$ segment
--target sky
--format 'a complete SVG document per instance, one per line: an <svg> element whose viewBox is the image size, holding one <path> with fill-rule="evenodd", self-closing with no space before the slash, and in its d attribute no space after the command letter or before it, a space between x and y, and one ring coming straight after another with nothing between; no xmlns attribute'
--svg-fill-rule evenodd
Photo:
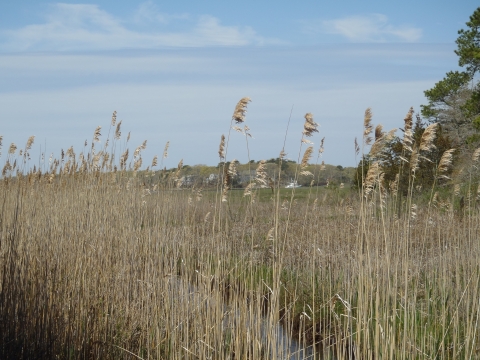
<svg viewBox="0 0 480 360"><path fill-rule="evenodd" d="M352 0L333 2L307 0L302 2L256 1L229 2L225 1L75 1L53 2L17 0L0 2L0 136L4 136L1 163L5 162L8 146L13 142L21 149L30 135L35 135L31 165L40 163L40 153L57 155L71 146L78 152L82 151L85 140L91 142L95 128L102 125L102 143L107 139L112 111L117 111L117 119L122 121L122 146L133 150L147 139L147 146L142 155L145 165L156 155L161 156L166 142L170 141L169 155L162 165L173 168L181 158L187 165L219 163L218 148L221 134L228 135L235 105L243 96L251 97L245 121L252 136L247 143L244 135L234 131L230 135L227 160L237 159L242 161L277 158L284 145L289 159L298 160L305 113L312 113L320 131L311 139L318 150L321 138L325 137L325 151L321 160L333 165L354 166L359 159L354 154L354 139L362 136L363 115L367 107L372 107L374 124L382 124L386 130L402 127L404 116L412 105L417 112L426 101L423 92L442 79L446 72L458 69L458 60L455 54L457 31L462 28L478 5L473 1L410 1L397 2ZM127 132L131 132L130 142L125 143Z"/></svg>

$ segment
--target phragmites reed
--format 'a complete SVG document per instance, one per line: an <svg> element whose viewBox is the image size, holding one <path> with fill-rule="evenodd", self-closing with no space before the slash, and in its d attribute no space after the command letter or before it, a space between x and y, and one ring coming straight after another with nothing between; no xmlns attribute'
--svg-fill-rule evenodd
<svg viewBox="0 0 480 360"><path fill-rule="evenodd" d="M377 141L384 136L385 133L381 130L383 130L383 125L379 124L378 124L375 129L375 141Z"/></svg>
<svg viewBox="0 0 480 360"><path fill-rule="evenodd" d="M134 163L134 167L133 171L136 172L139 170L142 164L142 159L140 156Z"/></svg>
<svg viewBox="0 0 480 360"><path fill-rule="evenodd" d="M404 150L411 152L413 151L412 147L413 141L413 134L412 130L413 124L413 115L414 111L412 106L404 119L404 131L403 146Z"/></svg>
<svg viewBox="0 0 480 360"><path fill-rule="evenodd" d="M444 152L440 160L438 167L438 171L441 172L447 172L452 163L453 158L453 154L455 150L456 149L449 149Z"/></svg>
<svg viewBox="0 0 480 360"><path fill-rule="evenodd" d="M238 160L234 159L230 162L228 169L228 173L231 177L235 177L237 175L237 171L236 166L237 161Z"/></svg>
<svg viewBox="0 0 480 360"><path fill-rule="evenodd" d="M314 175L309 171L307 171L305 170L308 165L309 161L311 158L313 151L313 147L311 146L307 148L303 156L301 163L301 170L300 175L304 175L307 176Z"/></svg>
<svg viewBox="0 0 480 360"><path fill-rule="evenodd" d="M459 196L460 194L460 183L459 185L458 183L454 185L454 194L455 196Z"/></svg>
<svg viewBox="0 0 480 360"><path fill-rule="evenodd" d="M9 148L8 154L12 155L13 154L14 154L17 149L17 146L13 143L12 142Z"/></svg>
<svg viewBox="0 0 480 360"><path fill-rule="evenodd" d="M397 129L394 129L390 130L386 135L381 129L383 128L381 125L378 125L375 131L375 139L376 139L370 150L369 154L373 158L377 157L384 149L387 143L391 141L395 136L395 133ZM379 131L378 132L378 137L377 135L377 131L379 127L380 126L381 127Z"/></svg>
<svg viewBox="0 0 480 360"><path fill-rule="evenodd" d="M175 173L173 178L176 186L178 188L180 188L182 184L182 182L180 178L180 174L183 167L183 159L181 159L178 164L177 166L177 170Z"/></svg>
<svg viewBox="0 0 480 360"><path fill-rule="evenodd" d="M380 174L380 166L379 162L375 161L377 162L372 163L368 170L365 180L364 187L365 185L365 194L366 196L370 194L373 189L375 184L377 181L378 177Z"/></svg>
<svg viewBox="0 0 480 360"><path fill-rule="evenodd" d="M152 161L151 167L153 168L154 167L158 165L158 157L159 156L155 155Z"/></svg>
<svg viewBox="0 0 480 360"><path fill-rule="evenodd" d="M472 157L472 161L475 162L477 162L480 157L480 148L477 148L474 152ZM0 140L0 147L1 145L1 138Z"/></svg>
<svg viewBox="0 0 480 360"><path fill-rule="evenodd" d="M355 136L354 145L355 155L358 155L360 150L360 148L357 141L357 139Z"/></svg>
<svg viewBox="0 0 480 360"><path fill-rule="evenodd" d="M415 173L417 169L418 171L419 165L419 160L420 160L418 147L415 147L412 152L410 160L410 169L412 173Z"/></svg>
<svg viewBox="0 0 480 360"><path fill-rule="evenodd" d="M319 150L319 154L323 154L324 150L324 142L325 138L324 136L321 140L321 142Z"/></svg>
<svg viewBox="0 0 480 360"><path fill-rule="evenodd" d="M94 136L93 138L94 142L99 142L100 140L101 132L100 134L101 128L101 126L97 126L97 127L94 132Z"/></svg>
<svg viewBox="0 0 480 360"><path fill-rule="evenodd" d="M245 116L247 111L247 107L248 103L252 100L248 97L243 97L237 104L234 111L232 118L236 123L237 124L243 123L245 119Z"/></svg>
<svg viewBox="0 0 480 360"><path fill-rule="evenodd" d="M30 150L34 142L34 140L35 136L30 136L27 141L25 149L26 151Z"/></svg>
<svg viewBox="0 0 480 360"><path fill-rule="evenodd" d="M140 156L140 153L142 149L141 145L139 146L135 149L133 156L134 158L135 159Z"/></svg>
<svg viewBox="0 0 480 360"><path fill-rule="evenodd" d="M308 163L311 158L313 151L313 147L311 146L307 148L303 156L301 163L301 168L303 169L307 167L308 165Z"/></svg>
<svg viewBox="0 0 480 360"><path fill-rule="evenodd" d="M250 182L245 188L243 196L245 197L246 196L250 196L252 195L252 191L255 185L255 183L254 182Z"/></svg>
<svg viewBox="0 0 480 360"><path fill-rule="evenodd" d="M114 111L112 115L111 121L111 125L112 127L115 126L117 117L117 111Z"/></svg>
<svg viewBox="0 0 480 360"><path fill-rule="evenodd" d="M125 169L126 168L126 164L129 156L129 150L128 147L122 155L121 154L120 161L120 167L121 169Z"/></svg>
<svg viewBox="0 0 480 360"><path fill-rule="evenodd" d="M225 159L225 137L222 133L218 152L220 160Z"/></svg>
<svg viewBox="0 0 480 360"><path fill-rule="evenodd" d="M435 138L436 132L438 125L437 123L433 123L427 127L423 133L421 138L419 150L428 152L435 148L435 146L433 142Z"/></svg>
<svg viewBox="0 0 480 360"><path fill-rule="evenodd" d="M319 131L317 129L318 125L313 119L313 115L311 113L307 113L304 117L305 117L304 129L303 132L304 136L309 137L313 136L313 132L314 133Z"/></svg>
<svg viewBox="0 0 480 360"><path fill-rule="evenodd" d="M267 185L267 181L268 175L266 171L266 160L261 160L258 165L256 171L255 181L261 186L265 186Z"/></svg>
<svg viewBox="0 0 480 360"><path fill-rule="evenodd" d="M373 130L373 127L371 123L372 117L372 115L371 108L367 108L365 111L364 118L364 132L363 136L365 145L369 145L372 141L372 139L370 136Z"/></svg>
<svg viewBox="0 0 480 360"><path fill-rule="evenodd" d="M118 140L120 139L121 135L121 128L122 120L121 122L120 120L116 126L115 133L115 139Z"/></svg>
<svg viewBox="0 0 480 360"><path fill-rule="evenodd" d="M3 142L3 136L0 135L0 155L1 157L1 153Z"/></svg>
<svg viewBox="0 0 480 360"><path fill-rule="evenodd" d="M164 159L168 157L169 141L167 141L167 142L164 149L163 154L163 159Z"/></svg>

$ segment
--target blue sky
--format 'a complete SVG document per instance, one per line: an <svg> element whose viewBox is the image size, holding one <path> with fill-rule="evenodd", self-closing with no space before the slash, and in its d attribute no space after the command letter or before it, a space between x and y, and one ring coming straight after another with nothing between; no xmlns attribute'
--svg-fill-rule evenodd
<svg viewBox="0 0 480 360"><path fill-rule="evenodd" d="M448 71L458 68L454 52L457 33L478 5L473 1L424 1L420 2L350 1L335 2L305 1L298 3L267 2L185 1L168 2L102 1L66 2L17 1L0 3L0 133L4 138L4 150L13 141L21 148L31 134L36 136L35 150L58 153L72 145L80 151L86 138L90 140L96 126L101 125L106 136L112 111L116 110L125 135L131 130L131 149L148 140L144 163L161 152L166 141L171 144L167 167L173 167L182 157L187 164L216 164L219 137L227 132L235 104L243 96L252 97L246 121L253 135L250 145L251 159L277 157L281 149L290 112L293 108L287 143L287 156L296 160L304 113L311 112L320 126L320 134L312 140L318 146L320 138L325 137L324 162L349 166L354 165L353 140L362 134L363 111L368 107L373 109L375 123L382 123L386 129L402 126L402 120L411 105L418 111L424 102L423 91L432 87ZM245 139L236 132L232 138L228 157L246 161Z"/></svg>

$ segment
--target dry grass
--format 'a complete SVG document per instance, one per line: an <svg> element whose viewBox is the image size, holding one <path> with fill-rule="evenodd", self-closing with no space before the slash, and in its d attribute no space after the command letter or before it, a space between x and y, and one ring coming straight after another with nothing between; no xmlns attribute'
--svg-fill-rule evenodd
<svg viewBox="0 0 480 360"><path fill-rule="evenodd" d="M227 195L222 203L222 191L228 192L228 184L218 187L216 197L189 189L177 189L182 166L173 175L160 177L159 183L151 183L151 171L138 171L144 144L137 148L134 164L128 169L128 149L116 160L114 148L104 162L107 153L93 150L76 158L72 148L65 159L53 160L49 171L28 170L28 163L11 144L0 184L0 357L6 359L64 358L69 359L237 359L286 358L290 349L279 343L293 339L304 346L315 345L311 351L326 358L351 359L467 359L479 357L480 214L472 195L460 206L460 197L445 192L423 205L411 193L407 199L378 185L382 171L377 167L368 174L367 185L359 195L356 191L304 189L302 196L293 195L288 202L281 200L279 190L249 188L249 197ZM370 109L365 113L365 135L368 139L372 129ZM120 127L112 116L113 142L120 139ZM310 113L306 120L310 135L317 130ZM260 187L268 182L261 170L254 180ZM244 121L246 100L234 111ZM445 155L440 171L451 164L451 153ZM464 184L458 191L466 192L477 184ZM21 172L14 169L15 160L24 164ZM97 127L92 143L98 142L101 135ZM221 138L220 157L224 153L225 137ZM254 201L260 194L267 201ZM31 149L33 140L29 140L25 149Z"/></svg>

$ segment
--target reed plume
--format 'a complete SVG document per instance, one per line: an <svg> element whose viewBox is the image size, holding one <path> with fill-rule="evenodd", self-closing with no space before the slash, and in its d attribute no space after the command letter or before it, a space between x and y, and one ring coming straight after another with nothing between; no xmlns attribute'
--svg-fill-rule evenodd
<svg viewBox="0 0 480 360"><path fill-rule="evenodd" d="M218 152L220 160L225 159L225 137L222 133Z"/></svg>
<svg viewBox="0 0 480 360"><path fill-rule="evenodd" d="M237 124L243 123L245 119L245 116L247 111L247 107L248 103L252 100L248 97L243 97L237 104L234 111L232 118L236 123Z"/></svg>
<svg viewBox="0 0 480 360"><path fill-rule="evenodd" d="M167 141L167 142L164 149L163 154L163 159L167 158L168 156L169 141Z"/></svg>
<svg viewBox="0 0 480 360"><path fill-rule="evenodd" d="M100 140L101 133L100 132L101 130L101 126L97 126L97 127L94 132L94 134L93 141L95 142L99 142ZM93 147L93 144L92 145Z"/></svg>
<svg viewBox="0 0 480 360"><path fill-rule="evenodd" d="M313 119L313 115L311 113L307 113L304 117L305 117L304 129L303 132L304 136L309 137L313 136L313 132L314 133L319 131L317 129L318 125Z"/></svg>
<svg viewBox="0 0 480 360"><path fill-rule="evenodd" d="M111 126L114 127L116 123L117 116L117 112L115 110L112 115L111 122Z"/></svg>
<svg viewBox="0 0 480 360"><path fill-rule="evenodd" d="M480 148L477 148L474 152L472 156L472 160L473 162L477 162L480 157ZM1 142L0 144L1 146Z"/></svg>
<svg viewBox="0 0 480 360"><path fill-rule="evenodd" d="M427 127L423 133L421 138L419 150L428 152L435 148L435 146L433 142L435 138L436 132L438 125L438 123L433 123Z"/></svg>
<svg viewBox="0 0 480 360"><path fill-rule="evenodd" d="M418 147L415 147L412 152L411 154L410 161L410 169L413 174L418 170L419 166L420 155L419 152Z"/></svg>
<svg viewBox="0 0 480 360"><path fill-rule="evenodd" d="M369 135L373 132L373 127L371 123L372 117L372 115L371 108L367 108L365 111L364 118L364 134L363 132L364 143L367 145L371 144L372 140L371 136Z"/></svg>
<svg viewBox="0 0 480 360"><path fill-rule="evenodd" d="M412 130L413 124L413 115L414 111L412 106L404 119L404 130L403 147L405 151L411 152L413 151L412 147L413 143L413 134Z"/></svg>
<svg viewBox="0 0 480 360"><path fill-rule="evenodd" d="M13 143L12 142L9 148L8 154L13 155L17 149L17 146Z"/></svg>
<svg viewBox="0 0 480 360"><path fill-rule="evenodd" d="M117 140L119 140L121 137L121 127L122 121L119 121L117 125L116 124L115 134L114 138Z"/></svg>
<svg viewBox="0 0 480 360"><path fill-rule="evenodd" d="M381 130L383 130L383 125L379 124L378 124L375 129L375 141L377 141L384 136L385 133Z"/></svg>
<svg viewBox="0 0 480 360"><path fill-rule="evenodd" d="M449 149L444 152L441 158L438 166L438 170L440 173L445 172L447 172L452 163L453 158L453 154L455 150L456 149Z"/></svg>
<svg viewBox="0 0 480 360"><path fill-rule="evenodd" d="M30 150L34 142L35 136L30 136L27 141L26 145L25 150L26 151Z"/></svg>
<svg viewBox="0 0 480 360"><path fill-rule="evenodd" d="M365 194L366 196L370 194L374 187L380 174L380 165L378 161L372 163L369 168L367 174L365 178Z"/></svg>

